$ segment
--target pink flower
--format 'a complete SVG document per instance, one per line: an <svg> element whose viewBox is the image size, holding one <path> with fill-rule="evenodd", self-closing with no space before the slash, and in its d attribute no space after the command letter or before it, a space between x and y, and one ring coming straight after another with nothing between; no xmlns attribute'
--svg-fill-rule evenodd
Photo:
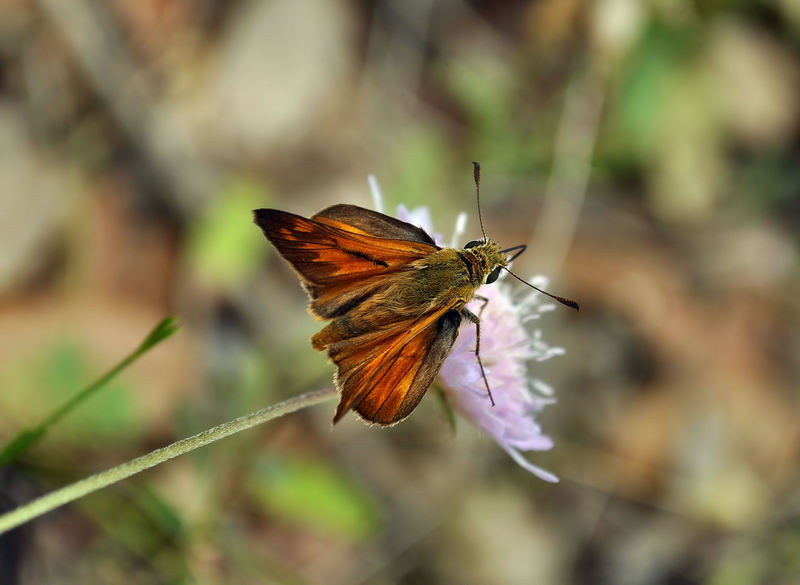
<svg viewBox="0 0 800 585"><path fill-rule="evenodd" d="M482 302L473 300L467 307L481 319L481 357L495 404L491 406L475 353L476 329L470 322L463 322L457 339L438 376L450 405L474 425L489 435L521 466L546 481L557 482L558 477L528 461L521 452L549 450L553 445L552 439L543 433L535 417L546 406L555 402L552 389L542 381L529 378L527 371L527 361L541 361L564 352L561 348L550 347L541 338L541 330L529 331L523 324L554 308L553 303L540 303L537 291L522 291L526 296L514 298L508 285L501 281L478 289L477 294L489 299L481 313ZM538 279L537 286L544 285L543 279Z"/></svg>
<svg viewBox="0 0 800 585"><path fill-rule="evenodd" d="M534 290L520 289L514 294L502 278L499 282L480 287L476 294L489 299L488 303L472 300L467 307L481 319L481 339L480 354L495 403L493 408L487 395L479 364L475 356L476 327L467 321L462 322L459 335L437 378L451 406L474 425L489 435L521 466L546 481L557 482L559 478L528 461L521 452L550 450L554 442L542 431L535 418L544 407L555 402L552 390L545 382L528 377L527 364L531 360L539 362L564 353L563 349L550 346L541 339L541 329L531 329L525 325L555 307L551 302L540 302L541 295ZM420 208L410 211L401 206L397 210L397 218L424 228L442 246L442 237L433 232L428 209ZM541 276L532 282L541 288L546 287L548 281Z"/></svg>

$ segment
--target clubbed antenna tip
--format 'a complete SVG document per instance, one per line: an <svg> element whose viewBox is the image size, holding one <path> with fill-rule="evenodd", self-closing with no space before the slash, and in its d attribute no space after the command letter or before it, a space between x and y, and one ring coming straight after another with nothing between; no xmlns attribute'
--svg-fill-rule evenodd
<svg viewBox="0 0 800 585"><path fill-rule="evenodd" d="M484 227L482 219L482 215L480 205L480 190L481 168L479 163L473 160L473 172L474 180L476 187L476 194L478 213L480 226L483 237L484 242L488 241Z"/></svg>

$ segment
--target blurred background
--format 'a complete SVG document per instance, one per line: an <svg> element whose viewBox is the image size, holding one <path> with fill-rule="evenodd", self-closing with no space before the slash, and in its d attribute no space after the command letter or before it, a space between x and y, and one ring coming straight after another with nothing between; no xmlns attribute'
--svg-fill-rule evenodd
<svg viewBox="0 0 800 585"><path fill-rule="evenodd" d="M448 239L459 211L471 215L464 241L479 237L470 161L483 165L482 204L487 233L505 245L530 244L515 267L521 275L547 274L553 291L581 301L580 314L559 308L540 322L545 340L567 351L531 372L555 387L558 399L540 418L556 447L529 457L563 479L548 485L518 467L494 443L459 420L454 432L436 400L429 396L406 422L387 430L367 427L351 415L331 430L334 403L326 403L207 447L44 516L0 542L0 583L556 584L800 584L800 291L798 255L800 208L800 4L795 0L407 1L5 0L0 13L0 442L35 424L134 348L160 318L173 313L183 328L47 433L38 445L0 473L0 504L4 509L193 433L293 395L330 385L332 368L307 340L320 326L305 311L306 299L294 276L250 221L253 207L275 207L307 215L335 202L372 206L365 176L373 172L382 185L386 207L429 205L436 228Z"/></svg>

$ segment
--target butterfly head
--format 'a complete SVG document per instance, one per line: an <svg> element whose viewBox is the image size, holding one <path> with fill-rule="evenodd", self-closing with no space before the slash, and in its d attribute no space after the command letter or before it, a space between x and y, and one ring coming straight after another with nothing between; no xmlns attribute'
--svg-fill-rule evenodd
<svg viewBox="0 0 800 585"><path fill-rule="evenodd" d="M475 240L466 244L465 248L476 260L481 269L479 273L483 275L482 280L482 284L490 284L494 282L498 279L501 269L508 265L508 259L505 253L501 250L499 245L491 241Z"/></svg>

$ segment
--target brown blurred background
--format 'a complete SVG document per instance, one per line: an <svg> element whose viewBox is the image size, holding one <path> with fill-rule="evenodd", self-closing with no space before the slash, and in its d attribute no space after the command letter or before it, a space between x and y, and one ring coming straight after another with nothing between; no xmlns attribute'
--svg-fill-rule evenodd
<svg viewBox="0 0 800 585"><path fill-rule="evenodd" d="M533 245L515 266L522 275L548 274L554 291L580 300L581 314L559 309L542 321L544 338L568 351L531 372L555 386L559 401L540 417L557 446L530 458L563 477L560 485L545 484L516 466L498 447L460 421L454 433L432 396L406 422L386 431L367 427L351 416L331 431L331 402L213 445L45 516L3 541L0 551L0 583L561 584L800 584L798 228L800 224L800 7L795 0L416 1L6 0L0 6L0 442L33 425L136 346L158 319L174 313L183 329L64 420L16 464L0 472L4 508L280 399L330 384L331 367L307 342L317 327L295 278L251 222L250 209L268 205L308 215L335 201L371 206L366 175L379 177L388 208L429 204L437 229L449 237L459 210L471 214L466 240L478 235L470 162L483 163L483 213L488 233L502 243Z"/></svg>

